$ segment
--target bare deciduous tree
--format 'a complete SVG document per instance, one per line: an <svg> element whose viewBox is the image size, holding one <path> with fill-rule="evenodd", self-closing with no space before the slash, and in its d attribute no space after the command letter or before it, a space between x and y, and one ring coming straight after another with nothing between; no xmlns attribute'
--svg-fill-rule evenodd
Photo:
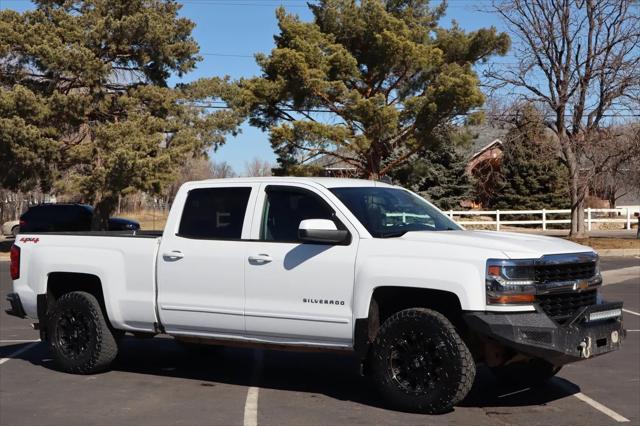
<svg viewBox="0 0 640 426"><path fill-rule="evenodd" d="M593 172L592 187L598 197L608 200L610 208L615 207L618 199L628 194L640 195L640 123L635 123L622 126L617 126L604 130L602 137L598 138L593 150L586 155L587 159L590 164L589 170Z"/></svg>
<svg viewBox="0 0 640 426"><path fill-rule="evenodd" d="M209 177L217 179L226 178L236 177L237 175L230 164L225 161L219 162L211 161L209 167L210 173Z"/></svg>
<svg viewBox="0 0 640 426"><path fill-rule="evenodd" d="M548 126L557 136L561 149L562 159L569 172L571 199L571 237L585 237L583 209L589 183L581 171L581 165L592 143L597 141L601 127L612 125L616 115L636 115L640 101L640 21L637 8L631 0L512 0L494 2L492 9L503 18L515 40L514 47L518 65L511 67L490 69L485 73L494 88L510 87L518 97L541 104L549 111Z"/></svg>
<svg viewBox="0 0 640 426"><path fill-rule="evenodd" d="M180 169L176 178L168 189L167 196L171 201L182 184L189 181L220 178L235 177L236 174L230 165L226 162L218 162L212 161L203 156L199 156L188 159L185 163L184 166Z"/></svg>
<svg viewBox="0 0 640 426"><path fill-rule="evenodd" d="M254 158L254 159L247 163L245 167L245 175L251 177L257 177L272 176L272 170L274 166L269 162L258 158Z"/></svg>

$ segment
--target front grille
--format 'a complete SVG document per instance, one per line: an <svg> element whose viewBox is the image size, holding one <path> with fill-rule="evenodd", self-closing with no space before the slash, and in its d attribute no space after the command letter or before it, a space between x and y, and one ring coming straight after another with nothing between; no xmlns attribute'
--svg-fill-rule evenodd
<svg viewBox="0 0 640 426"><path fill-rule="evenodd" d="M539 305L548 316L555 321L562 324L574 316L580 310L585 307L593 305L597 303L597 290L588 290L590 291L565 293L542 295L538 295L537 300Z"/></svg>
<svg viewBox="0 0 640 426"><path fill-rule="evenodd" d="M596 273L596 262L582 262L578 263L546 264L535 265L535 281L543 283L549 282L568 281L592 278Z"/></svg>
<svg viewBox="0 0 640 426"><path fill-rule="evenodd" d="M553 339L551 332L547 331L543 331L531 329L532 330L526 329L521 329L520 332L521 338L525 339L538 344L543 344L548 345L552 344Z"/></svg>

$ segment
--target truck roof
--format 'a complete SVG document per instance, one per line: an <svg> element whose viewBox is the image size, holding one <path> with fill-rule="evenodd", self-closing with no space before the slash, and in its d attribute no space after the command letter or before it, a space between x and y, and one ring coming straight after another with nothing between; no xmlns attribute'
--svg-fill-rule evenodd
<svg viewBox="0 0 640 426"><path fill-rule="evenodd" d="M394 187L392 185L378 181L361 179L324 177L240 177L236 178L211 179L199 181L188 182L189 184L221 182L238 183L246 182L247 183L254 183L258 182L263 183L273 182L274 183L278 182L280 183L284 182L313 183L318 184L327 188L348 187Z"/></svg>

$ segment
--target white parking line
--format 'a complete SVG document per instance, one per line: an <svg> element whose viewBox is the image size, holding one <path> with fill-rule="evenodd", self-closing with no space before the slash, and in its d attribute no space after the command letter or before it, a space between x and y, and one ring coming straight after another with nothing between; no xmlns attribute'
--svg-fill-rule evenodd
<svg viewBox="0 0 640 426"><path fill-rule="evenodd" d="M640 329L628 329L625 331L630 332L640 332Z"/></svg>
<svg viewBox="0 0 640 426"><path fill-rule="evenodd" d="M0 365L10 360L27 351L38 344L39 342L40 341L35 341L19 349L8 355L8 357L0 359Z"/></svg>
<svg viewBox="0 0 640 426"><path fill-rule="evenodd" d="M623 308L622 310L627 313L629 313L635 315L640 316L640 313L633 311Z"/></svg>
<svg viewBox="0 0 640 426"><path fill-rule="evenodd" d="M21 343L34 342L38 342L41 340L37 339L30 339L26 340L0 340L0 343Z"/></svg>
<svg viewBox="0 0 640 426"><path fill-rule="evenodd" d="M244 412L244 426L257 426L258 400L259 388L255 387L251 387L248 389Z"/></svg>
<svg viewBox="0 0 640 426"><path fill-rule="evenodd" d="M259 387L255 386L248 388L244 411L244 426L257 426L258 412L258 405ZM255 385L259 384L259 379L262 366L262 360L263 352L259 350L254 350L254 367L251 382Z"/></svg>
<svg viewBox="0 0 640 426"><path fill-rule="evenodd" d="M574 394L574 396L597 410L608 416L618 422L629 422L629 419L628 419L598 402L594 400L580 392Z"/></svg>

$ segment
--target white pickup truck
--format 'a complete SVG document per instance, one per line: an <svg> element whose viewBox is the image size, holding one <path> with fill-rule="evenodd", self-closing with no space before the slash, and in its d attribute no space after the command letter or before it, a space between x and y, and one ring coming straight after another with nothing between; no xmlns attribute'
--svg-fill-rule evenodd
<svg viewBox="0 0 640 426"><path fill-rule="evenodd" d="M544 380L554 375L564 364L619 349L624 333L621 316L622 303L604 303L596 292L602 281L596 253L591 249L563 239L523 234L465 230L428 202L403 188L373 181L324 178L242 178L184 183L176 196L163 233L127 232L45 233L19 235L11 251L11 273L13 281L9 313L34 319L61 370L85 375L106 369L117 355L118 342L125 333L141 336L167 334L187 343L239 344L281 348L355 351L362 359L363 373L369 375L391 405L406 410L434 413L448 410L463 399L473 384L477 363L483 362L500 374L522 381Z"/></svg>

